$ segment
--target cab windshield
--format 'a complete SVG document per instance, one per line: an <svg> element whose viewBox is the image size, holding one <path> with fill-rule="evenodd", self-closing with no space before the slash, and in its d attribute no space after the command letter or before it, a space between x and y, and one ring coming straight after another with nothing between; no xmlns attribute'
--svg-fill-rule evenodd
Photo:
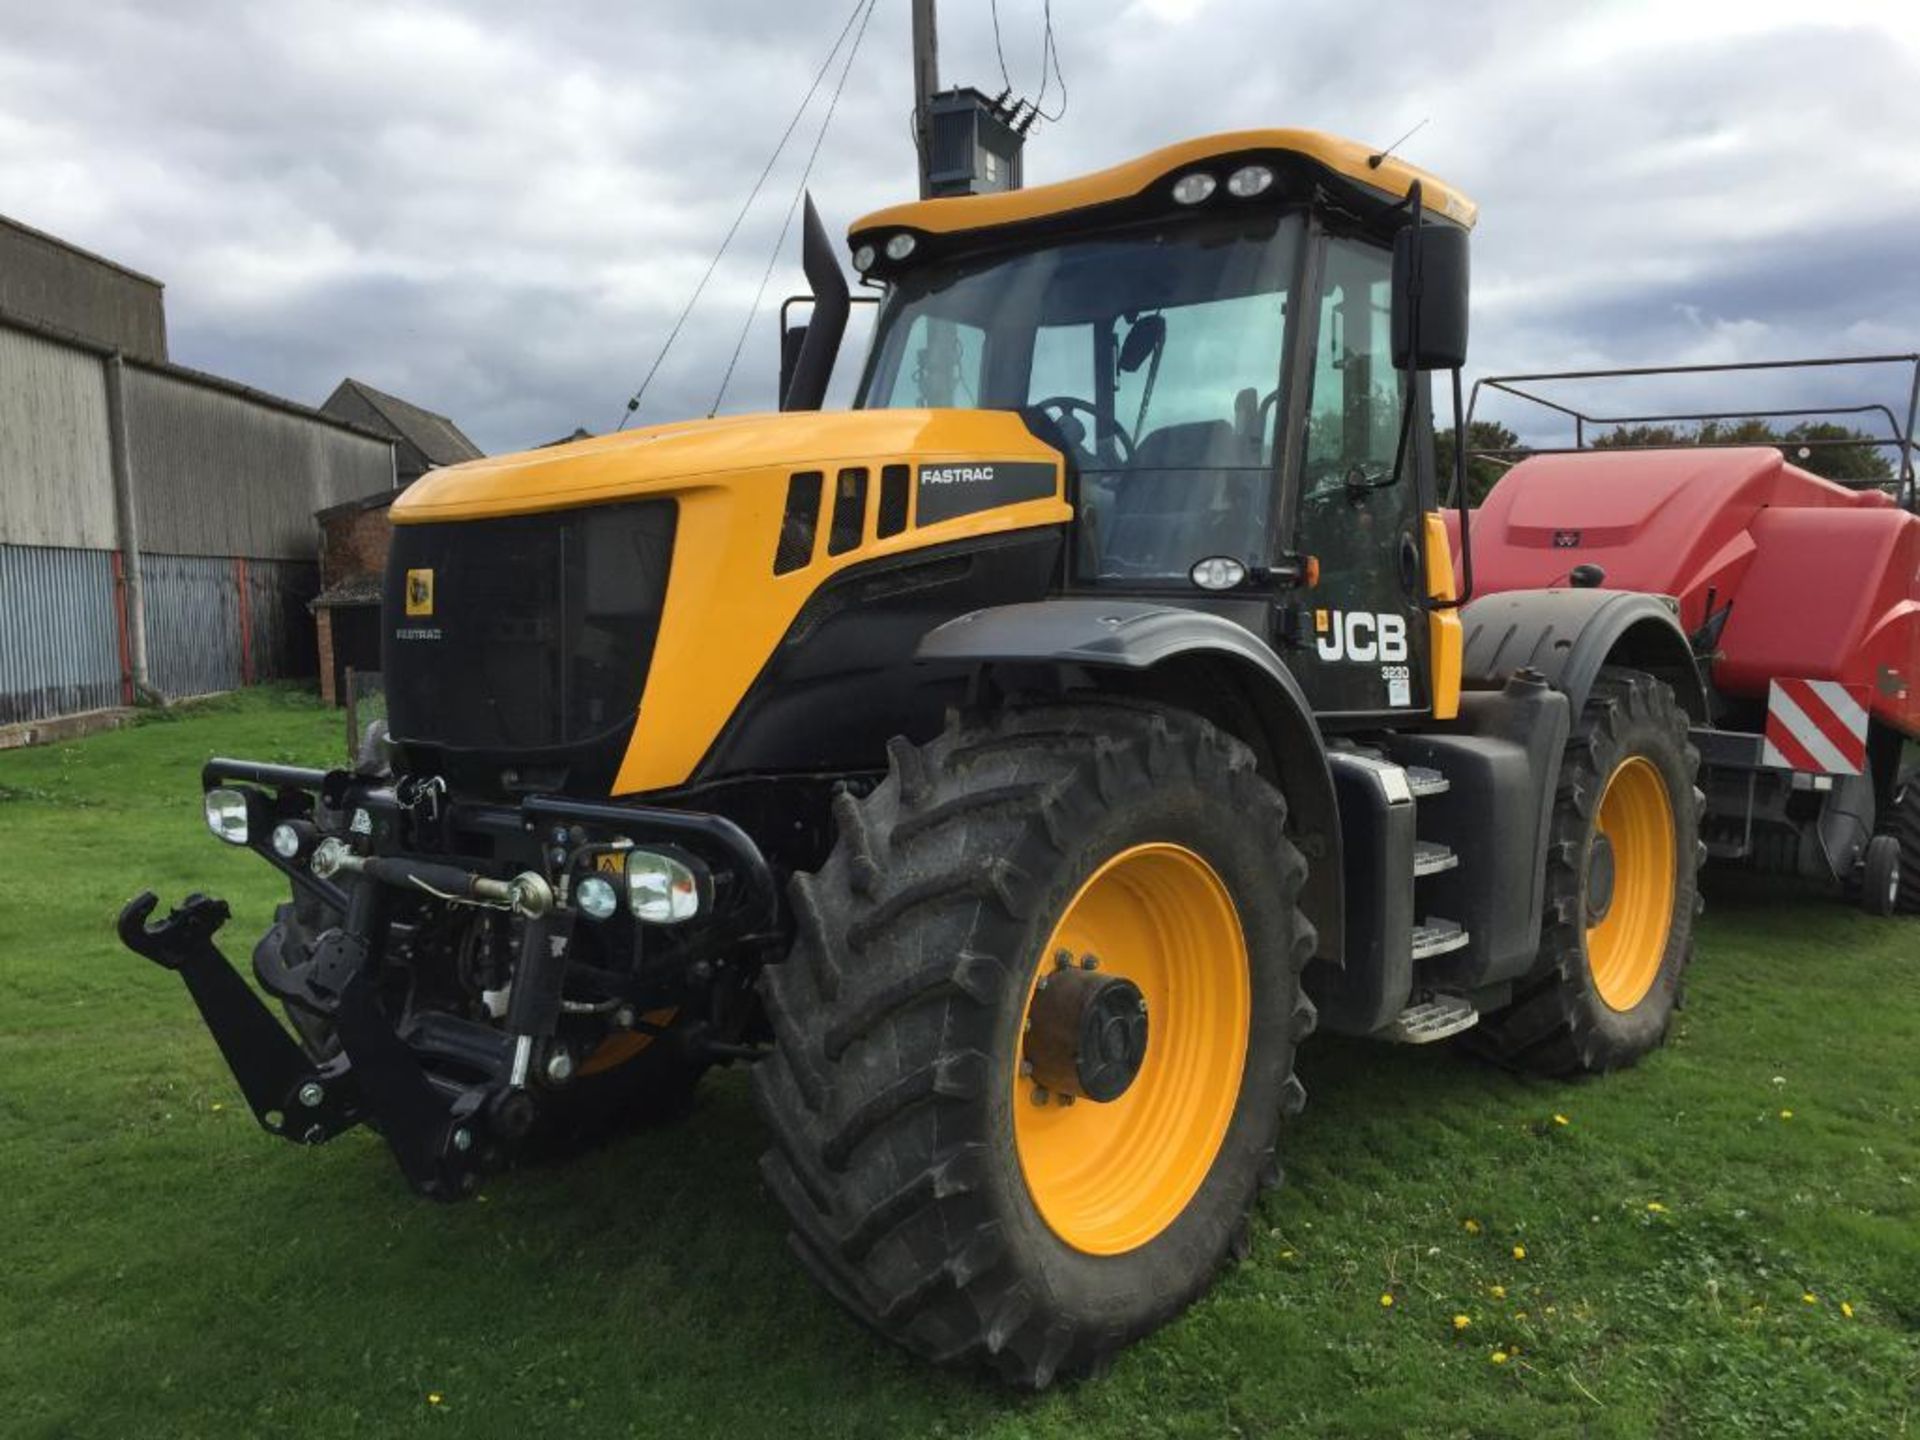
<svg viewBox="0 0 1920 1440"><path fill-rule="evenodd" d="M1195 561L1220 555L1258 566L1269 553L1272 491L1288 305L1303 233L1299 214L1266 214L1177 221L1068 244L910 272L893 286L884 305L856 406L1004 409L1026 412L1072 454L1080 470L1080 577L1117 582L1185 583Z"/></svg>

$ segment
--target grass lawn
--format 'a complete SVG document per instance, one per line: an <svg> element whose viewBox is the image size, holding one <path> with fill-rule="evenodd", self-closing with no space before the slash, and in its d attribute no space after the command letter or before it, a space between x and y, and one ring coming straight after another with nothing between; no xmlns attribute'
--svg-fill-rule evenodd
<svg viewBox="0 0 1920 1440"><path fill-rule="evenodd" d="M1286 1142L1290 1183L1262 1205L1253 1254L1184 1319L1121 1357L1109 1378L1023 1398L927 1369L872 1340L812 1287L786 1253L781 1222L757 1182L758 1127L739 1073L710 1080L691 1122L620 1140L568 1165L495 1177L477 1202L445 1209L411 1197L380 1141L362 1132L305 1152L259 1132L177 980L120 950L110 928L119 903L144 886L170 903L197 887L229 898L228 955L243 960L278 895L268 868L208 838L199 814L197 767L211 753L326 764L341 751L337 715L273 690L77 743L0 756L0 1435L353 1434L790 1436L1913 1435L1920 1423L1920 927L1754 886L1712 885L1687 1007L1670 1047L1637 1070L1585 1085L1530 1084L1450 1052L1314 1040L1301 1063L1313 1100Z"/></svg>

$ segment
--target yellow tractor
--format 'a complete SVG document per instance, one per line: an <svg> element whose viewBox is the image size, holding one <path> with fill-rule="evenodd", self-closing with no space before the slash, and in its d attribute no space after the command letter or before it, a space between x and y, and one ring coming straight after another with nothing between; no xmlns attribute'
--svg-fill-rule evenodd
<svg viewBox="0 0 1920 1440"><path fill-rule="evenodd" d="M125 943L182 974L262 1125L299 1143L369 1122L422 1194L455 1200L532 1138L684 1110L704 1069L746 1061L771 1140L762 1171L804 1265L857 1318L915 1352L1036 1386L1093 1368L1191 1303L1244 1242L1259 1193L1279 1180L1282 1124L1305 1103L1295 1053L1315 1026L1407 1044L1459 1037L1500 1061L1557 1076L1629 1064L1664 1037L1692 940L1699 803L1687 727L1705 708L1693 647L1659 599L1592 588L1506 592L1466 606L1437 493L1429 380L1465 359L1470 202L1443 182L1359 145L1304 130L1255 130L1190 141L1061 185L896 206L851 228L851 263L881 299L852 410L819 412L849 302L833 248L808 216L813 319L791 352L782 413L665 425L432 472L398 499L383 619L389 728L333 772L216 758L202 776L209 827L285 873L293 892L252 960L292 1035L214 946L225 905L197 896L156 924L149 893L122 914Z"/></svg>

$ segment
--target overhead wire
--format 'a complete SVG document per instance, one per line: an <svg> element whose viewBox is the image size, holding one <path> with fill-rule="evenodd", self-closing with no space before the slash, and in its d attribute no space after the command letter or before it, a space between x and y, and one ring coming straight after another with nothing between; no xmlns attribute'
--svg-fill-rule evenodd
<svg viewBox="0 0 1920 1440"><path fill-rule="evenodd" d="M634 394L629 399L615 429L621 432L637 412L643 397L739 230L749 210L761 191L853 28L864 12L870 18L873 0L855 0L843 26L744 201Z"/></svg>
<svg viewBox="0 0 1920 1440"><path fill-rule="evenodd" d="M1065 116L1067 105L1067 87L1060 65L1051 11L1052 0L1044 0L1043 9L1042 75L1040 89L1033 102L1034 110L1041 120L1051 123L1057 122ZM1057 111L1051 114L1045 112L1044 103L1049 84L1049 74L1059 82L1060 97Z"/></svg>
<svg viewBox="0 0 1920 1440"><path fill-rule="evenodd" d="M993 32L997 58L1004 88L1008 92L1012 92L1012 85L1002 45L1001 30L998 14L998 0L990 0Z"/></svg>
<svg viewBox="0 0 1920 1440"><path fill-rule="evenodd" d="M805 195L807 181L816 162L873 12L879 0L859 0L865 9L826 109L780 231L773 246L754 298L740 332L712 405L707 413L709 419L717 414L730 382L801 202Z"/></svg>

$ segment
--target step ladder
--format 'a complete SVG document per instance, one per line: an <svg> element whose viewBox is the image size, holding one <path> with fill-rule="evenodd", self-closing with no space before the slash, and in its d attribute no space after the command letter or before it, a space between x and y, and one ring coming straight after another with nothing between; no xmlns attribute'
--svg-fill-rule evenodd
<svg viewBox="0 0 1920 1440"><path fill-rule="evenodd" d="M1421 992L1416 989L1416 998L1382 1031L1383 1037L1404 1044L1431 1044L1477 1025L1480 1014L1465 996L1443 992ZM1470 942L1470 934L1459 922L1429 915L1414 924L1411 945L1415 964L1463 949ZM1455 869L1460 857L1442 842L1416 838L1414 845L1413 872L1416 880ZM1438 769L1414 765L1404 767L1405 784L1417 803L1446 794L1451 784Z"/></svg>

